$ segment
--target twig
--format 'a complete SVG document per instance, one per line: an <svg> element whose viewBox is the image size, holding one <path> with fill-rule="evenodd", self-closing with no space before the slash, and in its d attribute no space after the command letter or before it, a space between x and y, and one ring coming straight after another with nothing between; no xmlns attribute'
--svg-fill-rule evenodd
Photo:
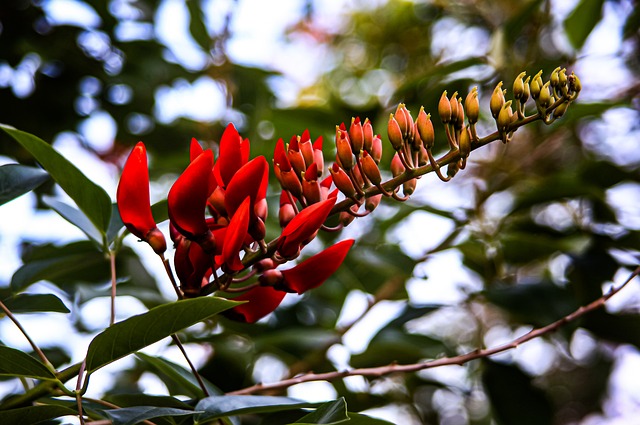
<svg viewBox="0 0 640 425"><path fill-rule="evenodd" d="M561 327L605 305L606 301L619 292L640 273L640 265L631 274L626 281L617 288L613 287L601 297L586 305L579 308L570 314L546 326L534 329L508 343L491 348L483 349L477 349L468 353L452 357L444 357L429 361L412 364L401 365L395 364L369 368L359 368L350 370L321 373L306 373L292 378L269 384L259 384L235 391L227 393L227 395L245 395L270 390L287 388L293 385L305 382L325 380L330 381L351 376L379 377L394 373L407 373L432 368L450 365L462 365L476 359L487 357L513 349L524 343L557 330Z"/></svg>
<svg viewBox="0 0 640 425"><path fill-rule="evenodd" d="M36 354L40 357L41 361L53 371L55 371L53 366L41 350L34 341L33 341L17 319L1 300L0 303L0 307L6 315L16 326L24 336L27 340Z"/></svg>
<svg viewBox="0 0 640 425"><path fill-rule="evenodd" d="M115 309L116 287L116 264L115 266L116 255L115 251L111 250L109 252L110 261L111 283L111 301L110 322L110 326L115 323Z"/></svg>
<svg viewBox="0 0 640 425"><path fill-rule="evenodd" d="M186 360L192 371L197 381L205 396L208 398L209 394L205 385L195 366L191 361L186 352L177 334L172 334L171 337L174 342L178 347Z"/></svg>

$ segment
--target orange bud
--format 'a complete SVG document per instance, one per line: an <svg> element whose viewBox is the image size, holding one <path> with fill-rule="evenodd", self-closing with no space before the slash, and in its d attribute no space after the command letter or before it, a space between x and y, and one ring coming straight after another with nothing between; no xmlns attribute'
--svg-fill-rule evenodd
<svg viewBox="0 0 640 425"><path fill-rule="evenodd" d="M376 186L380 184L382 179L381 178L380 170L373 159L368 153L369 152L364 151L362 161L362 168L364 173L369 180Z"/></svg>
<svg viewBox="0 0 640 425"><path fill-rule="evenodd" d="M335 185L347 198L352 198L356 195L356 191L352 181L343 169L338 166L335 162L329 169L333 179Z"/></svg>
<svg viewBox="0 0 640 425"><path fill-rule="evenodd" d="M364 146L364 136L363 127L358 116L357 118L352 118L351 125L348 132L352 147L353 152L357 157Z"/></svg>
<svg viewBox="0 0 640 425"><path fill-rule="evenodd" d="M438 112L441 120L445 125L451 121L452 115L451 105L449 100L447 97L447 91L445 90L442 95L439 102L438 107Z"/></svg>
<svg viewBox="0 0 640 425"><path fill-rule="evenodd" d="M368 118L365 121L363 125L363 149L371 153L373 139L374 135L372 125Z"/></svg>
<svg viewBox="0 0 640 425"><path fill-rule="evenodd" d="M498 119L497 118L500 111L505 102L504 94L502 90L502 81L500 81L495 88L490 100L490 109L494 118Z"/></svg>
<svg viewBox="0 0 640 425"><path fill-rule="evenodd" d="M373 138L372 142L372 146L370 152L369 152L377 164L380 162L382 155L382 142L380 136L381 135L377 135Z"/></svg>
<svg viewBox="0 0 640 425"><path fill-rule="evenodd" d="M398 176L404 172L405 168L398 154L398 153L394 154L394 155L392 160L390 166L391 171L394 178Z"/></svg>
<svg viewBox="0 0 640 425"><path fill-rule="evenodd" d="M378 194L370 197L366 199L365 204L365 209L370 212L371 212L377 208L377 207L380 203L382 198L382 194Z"/></svg>
<svg viewBox="0 0 640 425"><path fill-rule="evenodd" d="M416 125L418 132L423 144L426 149L430 149L433 147L435 138L433 125L430 118L430 115L425 112L422 106L416 120Z"/></svg>
<svg viewBox="0 0 640 425"><path fill-rule="evenodd" d="M469 123L473 124L477 122L479 117L479 105L477 87L474 87L470 93L466 96L464 107Z"/></svg>
<svg viewBox="0 0 640 425"><path fill-rule="evenodd" d="M412 195L414 193L417 183L417 179L414 178L405 182L403 185L403 194L406 196Z"/></svg>
<svg viewBox="0 0 640 425"><path fill-rule="evenodd" d="M401 128L397 120L395 119L393 114L390 114L388 125L388 136L391 143L393 147L398 152L402 147L404 143L402 132Z"/></svg>

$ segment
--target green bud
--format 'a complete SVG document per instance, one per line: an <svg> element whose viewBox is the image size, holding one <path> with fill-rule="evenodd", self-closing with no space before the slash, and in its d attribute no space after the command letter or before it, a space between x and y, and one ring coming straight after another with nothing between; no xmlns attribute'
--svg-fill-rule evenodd
<svg viewBox="0 0 640 425"><path fill-rule="evenodd" d="M513 114L511 107L512 101L510 100L504 104L499 112L498 116L496 120L499 131L506 132L511 122Z"/></svg>
<svg viewBox="0 0 640 425"><path fill-rule="evenodd" d="M490 100L490 109L494 118L497 118L500 111L505 102L504 95L502 89L502 81L500 81L494 90Z"/></svg>
<svg viewBox="0 0 640 425"><path fill-rule="evenodd" d="M576 75L572 72L570 76L568 77L569 87L573 92L577 93L581 91L581 84L579 79L577 75Z"/></svg>
<svg viewBox="0 0 640 425"><path fill-rule="evenodd" d="M524 83L523 79L526 74L526 72L521 72L516 78L514 81L513 86L513 90L514 98L516 99L520 99L523 97L524 93Z"/></svg>
<svg viewBox="0 0 640 425"><path fill-rule="evenodd" d="M540 91L543 85L543 82L541 77L542 71L539 71L533 78L530 85L531 93L532 98L537 100L540 94Z"/></svg>
<svg viewBox="0 0 640 425"><path fill-rule="evenodd" d="M554 118L558 118L562 117L565 113L569 105L569 102L563 102L555 108L553 112L553 116Z"/></svg>
<svg viewBox="0 0 640 425"><path fill-rule="evenodd" d="M538 101L541 106L545 108L551 105L552 99L551 94L549 89L550 83L550 81L547 81L541 88L539 96Z"/></svg>
<svg viewBox="0 0 640 425"><path fill-rule="evenodd" d="M561 87L565 87L567 83L567 81L566 68L564 68L560 70L558 75L559 81L559 86Z"/></svg>
<svg viewBox="0 0 640 425"><path fill-rule="evenodd" d="M555 87L554 88L558 86L560 82L559 81L559 73L561 68L560 67L556 67L551 74L549 82L550 82L551 87Z"/></svg>
<svg viewBox="0 0 640 425"><path fill-rule="evenodd" d="M531 96L530 87L529 80L530 82L530 76L528 76L524 82L524 90L521 99L520 99L522 104L526 103L530 96Z"/></svg>

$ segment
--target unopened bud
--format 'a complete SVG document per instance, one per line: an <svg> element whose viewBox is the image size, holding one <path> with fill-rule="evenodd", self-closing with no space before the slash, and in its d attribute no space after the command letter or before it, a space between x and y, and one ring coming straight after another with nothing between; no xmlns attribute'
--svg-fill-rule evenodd
<svg viewBox="0 0 640 425"><path fill-rule="evenodd" d="M461 129L459 141L459 150L461 158L465 158L469 156L471 149L471 139L468 128L465 127Z"/></svg>
<svg viewBox="0 0 640 425"><path fill-rule="evenodd" d="M322 176L324 169L324 158L322 149L323 139L320 135L313 144L314 161L316 165L318 172L318 178Z"/></svg>
<svg viewBox="0 0 640 425"><path fill-rule="evenodd" d="M363 171L366 176L371 182L372 184L378 186L381 182L381 174L379 169L377 165L371 156L365 151L363 151L362 166Z"/></svg>
<svg viewBox="0 0 640 425"><path fill-rule="evenodd" d="M465 100L464 107L468 120L470 124L474 124L478 121L479 117L479 104L477 87L474 87L470 93L467 96Z"/></svg>
<svg viewBox="0 0 640 425"><path fill-rule="evenodd" d="M453 178L458 172L460 169L462 160L458 160L460 161L455 161L448 164L447 169L447 175L449 178Z"/></svg>
<svg viewBox="0 0 640 425"><path fill-rule="evenodd" d="M354 186L352 181L344 170L338 166L335 162L329 169L331 175L333 179L333 182L338 189L348 198L353 198L356 194L356 190Z"/></svg>
<svg viewBox="0 0 640 425"><path fill-rule="evenodd" d="M403 146L403 137L401 127L396 119L392 113L390 116L388 123L388 136L391 143L395 151L399 151Z"/></svg>
<svg viewBox="0 0 640 425"><path fill-rule="evenodd" d="M353 152L357 157L364 146L364 136L363 127L358 116L357 118L352 118L351 125L349 129L349 135L352 147Z"/></svg>
<svg viewBox="0 0 640 425"><path fill-rule="evenodd" d="M430 118L430 114L428 114L424 111L424 107L421 107L420 111L416 120L416 127L422 143L426 149L430 149L434 146L435 137L433 125Z"/></svg>
<svg viewBox="0 0 640 425"><path fill-rule="evenodd" d="M299 143L298 136L293 136L288 146L286 155L289 162L295 171L298 175L307 168L305 164L305 160L302 154L299 149Z"/></svg>
<svg viewBox="0 0 640 425"><path fill-rule="evenodd" d="M551 87L557 87L559 84L559 72L561 68L560 67L556 67L551 74L549 82Z"/></svg>
<svg viewBox="0 0 640 425"><path fill-rule="evenodd" d="M382 198L382 194L378 194L367 198L365 202L365 209L370 212L374 211L380 203L380 202Z"/></svg>
<svg viewBox="0 0 640 425"><path fill-rule="evenodd" d="M561 87L565 87L567 84L568 78L566 74L566 68L564 68L560 70L558 74L558 85Z"/></svg>
<svg viewBox="0 0 640 425"><path fill-rule="evenodd" d="M350 170L354 164L354 160L352 151L351 144L348 138L348 134L345 130L340 130L340 135L336 142L337 152L337 158L339 161L341 166L346 170Z"/></svg>
<svg viewBox="0 0 640 425"><path fill-rule="evenodd" d="M261 286L275 286L283 282L284 276L280 270L274 269L269 269L259 276L258 280Z"/></svg>
<svg viewBox="0 0 640 425"><path fill-rule="evenodd" d="M303 134L300 138L298 143L299 149L304 159L306 167L307 169L314 161L314 151L312 143L310 139L310 135L308 129L303 132Z"/></svg>
<svg viewBox="0 0 640 425"><path fill-rule="evenodd" d="M319 202L321 199L320 188L319 184L317 180L317 172L315 162L306 171L302 173L302 192L308 206L309 205Z"/></svg>
<svg viewBox="0 0 640 425"><path fill-rule="evenodd" d="M452 113L450 101L447 97L447 91L445 90L442 95L439 102L438 107L438 113L443 124L447 124L451 121Z"/></svg>
<svg viewBox="0 0 640 425"><path fill-rule="evenodd" d="M382 156L382 141L380 137L380 135L376 135L373 139L372 141L372 145L370 153L377 165L380 161Z"/></svg>
<svg viewBox="0 0 640 425"><path fill-rule="evenodd" d="M372 125L368 118L367 118L362 126L363 130L363 141L364 139L363 149L371 153L373 139L374 135Z"/></svg>
<svg viewBox="0 0 640 425"><path fill-rule="evenodd" d="M495 88L491 97L490 102L490 109L493 117L497 119L499 113L503 106L505 102L504 95L502 89L502 81L500 81Z"/></svg>
<svg viewBox="0 0 640 425"><path fill-rule="evenodd" d="M548 107L551 103L552 101L552 97L549 88L550 83L548 80L541 88L538 100L539 104L544 108Z"/></svg>
<svg viewBox="0 0 640 425"><path fill-rule="evenodd" d="M403 193L405 196L409 196L413 194L415 190L417 183L417 179L413 178L403 183Z"/></svg>
<svg viewBox="0 0 640 425"><path fill-rule="evenodd" d="M569 83L569 87L573 92L577 93L581 91L581 84L579 79L577 75L576 75L572 72L570 76L568 78Z"/></svg>
<svg viewBox="0 0 640 425"><path fill-rule="evenodd" d="M390 169L394 178L404 173L405 169L405 168L400 158L398 153L396 153L393 157L390 165Z"/></svg>
<svg viewBox="0 0 640 425"><path fill-rule="evenodd" d="M265 259L258 261L255 265L254 263L253 269L260 273L262 273L268 270L270 270L275 269L278 265L273 259L269 258L265 258Z"/></svg>
<svg viewBox="0 0 640 425"><path fill-rule="evenodd" d="M409 112L404 103L400 103L397 107L395 114L395 118L399 125L402 135L406 139L410 135L412 131L411 126L413 125L413 121Z"/></svg>
<svg viewBox="0 0 640 425"><path fill-rule="evenodd" d="M282 228L286 227L287 224L295 217L296 213L294 207L290 201L289 196L286 191L282 191L280 199L279 218L279 223Z"/></svg>
<svg viewBox="0 0 640 425"><path fill-rule="evenodd" d="M458 105L457 96L458 92L457 91L452 94L452 95L450 99L451 117L450 123L454 125L459 122L458 121Z"/></svg>
<svg viewBox="0 0 640 425"><path fill-rule="evenodd" d="M530 76L528 76L524 82L523 87L524 88L523 93L521 99L520 99L522 104L526 103L529 98L531 95L529 81L530 83Z"/></svg>
<svg viewBox="0 0 640 425"><path fill-rule="evenodd" d="M513 115L512 111L511 106L512 101L510 100L503 105L500 111L496 120L499 131L503 132L507 132L508 127L511 123L511 119Z"/></svg>
<svg viewBox="0 0 640 425"><path fill-rule="evenodd" d="M564 115L569 105L569 102L563 102L554 109L553 113L553 117L555 118L559 118Z"/></svg>
<svg viewBox="0 0 640 425"><path fill-rule="evenodd" d="M540 94L540 92L544 83L543 82L541 77L542 71L539 71L533 78L531 81L530 87L531 91L531 95L533 99L537 100Z"/></svg>
<svg viewBox="0 0 640 425"><path fill-rule="evenodd" d="M525 88L524 87L524 77L526 74L526 72L521 72L516 78L514 81L513 86L513 90L514 98L516 99L520 99L523 97Z"/></svg>
<svg viewBox="0 0 640 425"><path fill-rule="evenodd" d="M462 99L458 98L456 104L457 102L457 119L455 127L457 130L461 129L464 125L464 108L462 104Z"/></svg>

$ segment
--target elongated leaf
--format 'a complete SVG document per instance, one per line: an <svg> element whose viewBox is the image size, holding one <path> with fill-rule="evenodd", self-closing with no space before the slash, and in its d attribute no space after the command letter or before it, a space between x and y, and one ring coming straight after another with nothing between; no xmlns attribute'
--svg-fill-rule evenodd
<svg viewBox="0 0 640 425"><path fill-rule="evenodd" d="M15 164L7 164L0 167L0 206L36 188L49 179L48 173L42 169Z"/></svg>
<svg viewBox="0 0 640 425"><path fill-rule="evenodd" d="M154 368L159 376L165 383L169 389L176 388L183 394L196 398L201 398L205 396L196 379L192 372L179 365L162 358L148 355L141 353L137 353L137 356ZM221 391L204 378L202 378L209 395L222 395Z"/></svg>
<svg viewBox="0 0 640 425"><path fill-rule="evenodd" d="M109 222L111 211L111 202L109 196L102 188L91 181L76 167L48 144L35 136L6 125L0 124L0 128L31 153L34 157L60 186L76 203L96 227L102 232L106 232Z"/></svg>
<svg viewBox="0 0 640 425"><path fill-rule="evenodd" d="M109 244L115 240L118 235L120 231L124 226L120 215L118 209L117 204L112 204L112 212L111 217L107 231L107 240Z"/></svg>
<svg viewBox="0 0 640 425"><path fill-rule="evenodd" d="M105 400L115 404L116 405L122 407L148 406L161 407L168 407L187 410L192 410L192 407L188 404L174 397L158 395L150 395L142 393L125 393L121 394L110 394L105 396Z"/></svg>
<svg viewBox="0 0 640 425"><path fill-rule="evenodd" d="M601 19L604 0L581 0L580 2L572 12L566 19L564 23L564 27L569 40L575 49L580 49L596 25Z"/></svg>
<svg viewBox="0 0 640 425"><path fill-rule="evenodd" d="M77 415L78 412L62 406L46 405L39 405L37 406L33 406L1 411L0 416L3 425L15 425L34 424L63 416L73 415Z"/></svg>
<svg viewBox="0 0 640 425"><path fill-rule="evenodd" d="M83 212L50 196L43 196L43 202L57 212L61 216L69 222L80 229L83 232L92 240L96 242L99 246L103 246L102 234Z"/></svg>
<svg viewBox="0 0 640 425"><path fill-rule="evenodd" d="M156 307L145 313L131 317L110 327L95 337L91 342L88 349L86 360L86 371L90 373L112 362L165 338L178 331L208 318L234 306L239 303L215 297L203 297L194 299L182 300Z"/></svg>
<svg viewBox="0 0 640 425"><path fill-rule="evenodd" d="M66 306L59 298L52 294L19 294L2 301L12 313L27 313L50 312L69 313L70 311Z"/></svg>
<svg viewBox="0 0 640 425"><path fill-rule="evenodd" d="M317 403L311 403L287 397L271 396L260 396L249 395L245 396L215 396L204 398L196 405L195 409L206 412L197 417L198 421L226 416L251 413L261 413L274 412L293 409L317 406Z"/></svg>
<svg viewBox="0 0 640 425"><path fill-rule="evenodd" d="M348 414L350 421L347 423L350 425L393 425L392 423L381 419L375 418L362 414L349 412Z"/></svg>
<svg viewBox="0 0 640 425"><path fill-rule="evenodd" d="M138 406L109 410L104 410L104 413L112 419L114 425L134 425L148 419L172 416L186 416L201 413L196 411L173 408L148 406Z"/></svg>
<svg viewBox="0 0 640 425"><path fill-rule="evenodd" d="M295 422L295 424L336 424L346 422L350 420L347 414L347 407L345 399L343 397L334 401L328 402L320 406L314 411Z"/></svg>
<svg viewBox="0 0 640 425"><path fill-rule="evenodd" d="M186 3L190 17L189 29L192 37L205 52L210 50L212 43L211 37L208 32L206 26L204 25L205 19L200 2L188 1Z"/></svg>
<svg viewBox="0 0 640 425"><path fill-rule="evenodd" d="M47 380L48 379L55 379L55 377L51 371L42 363L29 355L19 350L10 347L0 346L0 375L11 376L21 376Z"/></svg>

